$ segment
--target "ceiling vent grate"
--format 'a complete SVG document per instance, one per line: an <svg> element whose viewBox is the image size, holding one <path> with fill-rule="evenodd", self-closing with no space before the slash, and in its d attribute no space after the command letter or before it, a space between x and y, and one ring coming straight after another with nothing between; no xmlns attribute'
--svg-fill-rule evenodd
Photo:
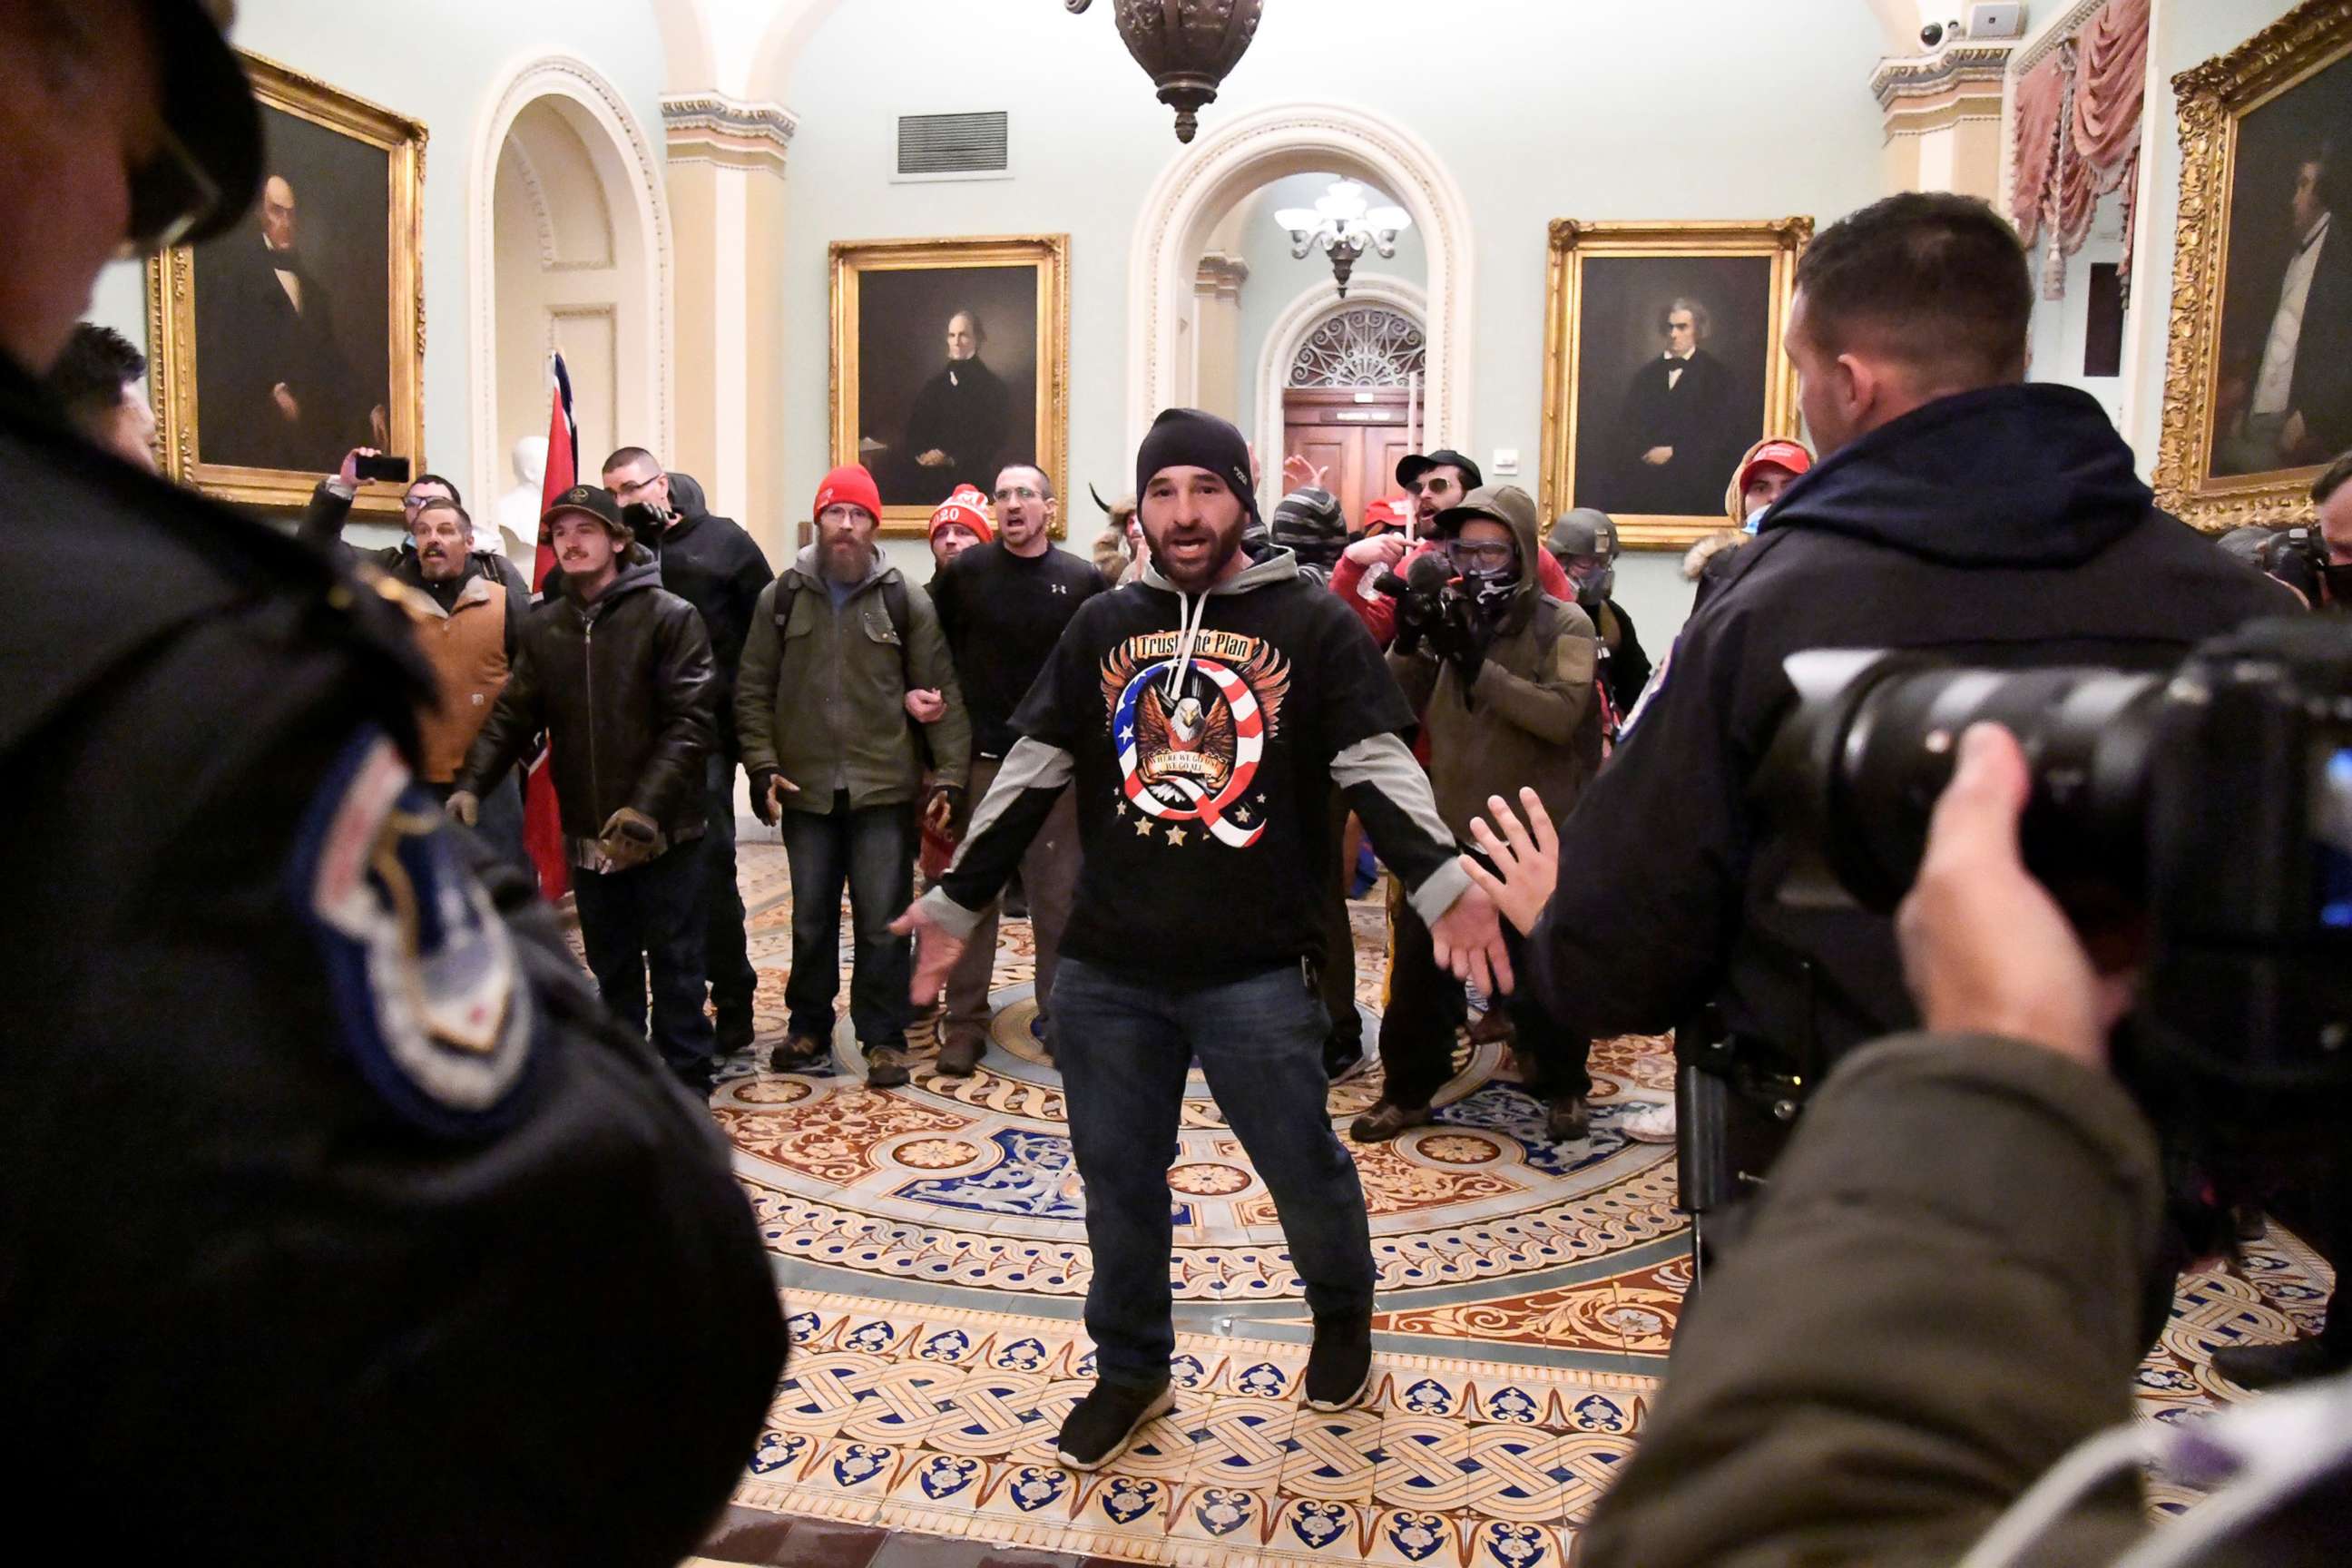
<svg viewBox="0 0 2352 1568"><path fill-rule="evenodd" d="M1008 112L1003 111L908 115L898 118L897 174L903 178L1003 175L1009 172Z"/></svg>

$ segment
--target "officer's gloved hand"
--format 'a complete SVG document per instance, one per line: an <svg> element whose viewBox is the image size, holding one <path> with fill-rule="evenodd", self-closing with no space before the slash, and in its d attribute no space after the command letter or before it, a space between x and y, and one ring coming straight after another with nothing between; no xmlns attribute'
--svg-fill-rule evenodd
<svg viewBox="0 0 2352 1568"><path fill-rule="evenodd" d="M479 811L479 798L469 791L457 790L449 795L445 804L445 812L450 819L469 827L477 826Z"/></svg>
<svg viewBox="0 0 2352 1568"><path fill-rule="evenodd" d="M600 848L615 871L630 869L654 858L660 842L659 829L650 817L625 806L612 814L599 836Z"/></svg>

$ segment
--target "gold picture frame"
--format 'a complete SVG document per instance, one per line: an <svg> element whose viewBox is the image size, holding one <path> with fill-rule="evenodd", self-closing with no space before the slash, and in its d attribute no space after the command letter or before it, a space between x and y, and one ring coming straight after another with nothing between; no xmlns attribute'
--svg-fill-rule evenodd
<svg viewBox="0 0 2352 1568"><path fill-rule="evenodd" d="M234 504L293 508L306 504L318 480L352 447L371 444L424 471L422 207L427 136L425 125L267 58L239 51L262 109L268 151L265 177L283 174L296 194L299 226L323 205L341 243L315 264L300 243L301 282L282 286L253 264L262 257L262 205L238 228L199 247L173 247L146 264L152 391L164 469L170 478ZM258 320L227 331L218 314L254 296L235 286L257 270L264 283L299 300L294 315L321 324L307 331L347 355L348 384L288 396L303 414L284 418L299 435L268 427L268 415L232 418L223 408L252 401L230 395L248 380L272 330ZM375 213L371 189L378 157L383 166L383 381L373 380ZM362 483L352 510L363 516L397 517L404 485ZM317 345L280 344L289 363L318 364ZM325 421L324 408L359 409L366 411L337 426ZM365 268L331 272L328 262L368 257ZM209 363L199 320L230 346L214 345ZM360 305L348 317L332 310L333 300ZM383 440L375 440L374 409L383 410ZM209 410L200 392L208 382L215 403ZM348 341L366 345L361 354L348 354ZM370 175L352 189L354 168ZM365 402L380 385L383 402Z"/></svg>
<svg viewBox="0 0 2352 1568"><path fill-rule="evenodd" d="M991 491L996 466L1033 460L1045 469L1064 500L1054 533L1066 536L1068 423L1068 235L1024 236L841 241L831 244L831 447L834 465L865 462L873 469L883 501L882 532L897 537L922 537L936 501L924 497L968 479ZM971 310L984 317L978 360L1002 389L1009 435L993 454L950 456L944 465L924 468L919 459L944 447L908 449L919 406L950 371L943 334L951 316Z"/></svg>
<svg viewBox="0 0 2352 1568"><path fill-rule="evenodd" d="M2223 452L2221 425L2243 372L2239 361L2249 310L2265 318L2263 283L2275 300L2279 278L2248 266L2232 277L2235 225L2259 215L2234 210L2251 193L2242 188L2241 141L2248 120L2352 56L2352 0L2308 0L2232 51L2174 77L2182 157L2163 402L2153 486L2161 507L2208 531L2309 520L2309 485L2326 460L2223 474L2216 469L2243 460ZM2242 423L2231 417L2231 440L2242 439ZM2330 246L2352 246L2349 234L2331 238ZM2340 355L2345 345L2331 341L2325 351ZM2274 160L2261 172L2275 179Z"/></svg>
<svg viewBox="0 0 2352 1568"><path fill-rule="evenodd" d="M1769 221L1554 221L1550 226L1545 321L1541 500L1547 518L1579 505L1598 506L1613 516L1625 547L1679 550L1729 523L1718 503L1740 453L1757 438L1796 436L1798 424L1794 374L1780 348L1799 258L1814 233L1810 216ZM1640 281L1645 269L1661 280L1707 275L1695 263L1732 265L1713 268L1738 305L1739 353L1728 374L1726 396L1761 409L1754 431L1733 443L1728 436L1711 492L1700 488L1700 468L1679 482L1678 510L1624 510L1610 505L1612 468L1603 460L1603 415L1582 405L1602 375L1639 374L1647 362L1628 356L1622 344L1640 331L1616 305L1657 289ZM1604 366L1601 344L1586 359L1589 339L1607 336L1616 349ZM1665 264L1651 269L1607 267L1627 258ZM1617 310L1607 321L1587 319L1588 308ZM1709 500L1705 509L1690 503L1704 493ZM1587 276L1595 262L1606 269Z"/></svg>

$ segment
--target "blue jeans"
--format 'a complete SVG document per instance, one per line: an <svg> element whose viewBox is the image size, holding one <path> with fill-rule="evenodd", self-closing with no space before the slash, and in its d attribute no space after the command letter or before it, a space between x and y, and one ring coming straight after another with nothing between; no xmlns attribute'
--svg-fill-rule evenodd
<svg viewBox="0 0 2352 1568"><path fill-rule="evenodd" d="M839 908L845 882L849 891L855 927L850 1015L860 1047L901 1046L910 1018L911 951L909 940L893 935L887 929L911 900L916 837L915 807L910 802L853 810L843 790L827 814L785 809L781 815L781 834L788 854L793 910L793 962L785 993L792 1033L823 1040L830 1038L839 989Z"/></svg>
<svg viewBox="0 0 2352 1568"><path fill-rule="evenodd" d="M705 809L707 826L702 846L705 867L704 893L707 915L706 966L712 1003L721 1021L750 1018L757 976L748 956L745 911L737 873L735 807L733 791L735 763L714 753L708 762Z"/></svg>
<svg viewBox="0 0 2352 1568"><path fill-rule="evenodd" d="M701 899L703 862L699 845L688 842L626 871L601 872L574 867L572 874L585 953L604 1002L625 1024L644 1035L647 1025L647 968L651 970L652 1039L664 1061L675 1069L693 1069L708 1062L713 1054L714 1030L704 1007L705 914Z"/></svg>
<svg viewBox="0 0 2352 1568"><path fill-rule="evenodd" d="M1354 1164L1336 1136L1325 1102L1328 1085L1321 1053L1328 1018L1300 965L1289 964L1244 981L1185 990L1142 984L1065 955L1052 1001L1076 1162L1084 1184L1087 1228L1094 1267L1084 1316L1104 1382L1153 1387L1166 1382L1174 1344L1170 1270L1172 1247L1171 1196L1165 1174L1174 1160L1187 1069L1197 1056L1217 1102L1272 1196L1316 1321L1335 1322L1368 1316L1373 1306L1374 1276L1365 1202Z"/></svg>

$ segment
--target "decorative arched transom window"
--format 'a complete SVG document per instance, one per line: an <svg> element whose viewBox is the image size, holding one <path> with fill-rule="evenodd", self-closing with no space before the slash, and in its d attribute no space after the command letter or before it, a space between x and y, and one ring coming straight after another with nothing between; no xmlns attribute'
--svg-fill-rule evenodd
<svg viewBox="0 0 2352 1568"><path fill-rule="evenodd" d="M1293 361L1285 384L1292 389L1402 387L1416 374L1426 380L1426 338L1420 323L1396 310L1375 305L1346 307L1331 315L1308 334Z"/></svg>

